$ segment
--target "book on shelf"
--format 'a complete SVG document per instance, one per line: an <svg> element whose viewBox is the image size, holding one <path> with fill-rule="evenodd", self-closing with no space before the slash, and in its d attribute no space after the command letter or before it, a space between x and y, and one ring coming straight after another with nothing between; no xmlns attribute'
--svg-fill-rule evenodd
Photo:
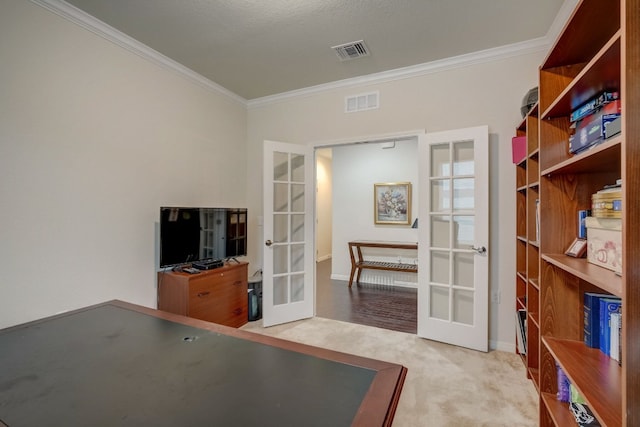
<svg viewBox="0 0 640 427"><path fill-rule="evenodd" d="M516 312L516 330L518 353L526 356L527 351L526 350L526 318L527 314L525 309L518 309Z"/></svg>
<svg viewBox="0 0 640 427"><path fill-rule="evenodd" d="M599 348L600 344L600 298L608 298L612 295L607 294L588 292L584 292L584 329L583 336L585 345L592 348Z"/></svg>
<svg viewBox="0 0 640 427"><path fill-rule="evenodd" d="M617 361L621 364L621 344L620 340L621 330L621 321L622 323L621 313L615 312L610 314L610 347L609 356L613 359Z"/></svg>
<svg viewBox="0 0 640 427"><path fill-rule="evenodd" d="M560 366L556 362L557 376L557 386L558 390L557 395L557 400L561 402L570 402L570 382L568 378Z"/></svg>
<svg viewBox="0 0 640 427"><path fill-rule="evenodd" d="M603 106L608 103L619 99L619 93L616 91L604 91L599 94L571 112L570 121L575 122L584 118L594 113Z"/></svg>
<svg viewBox="0 0 640 427"><path fill-rule="evenodd" d="M611 324L610 322L612 313L621 313L621 299L616 297L611 298L600 298L600 314L599 348L606 355L610 355L611 339Z"/></svg>

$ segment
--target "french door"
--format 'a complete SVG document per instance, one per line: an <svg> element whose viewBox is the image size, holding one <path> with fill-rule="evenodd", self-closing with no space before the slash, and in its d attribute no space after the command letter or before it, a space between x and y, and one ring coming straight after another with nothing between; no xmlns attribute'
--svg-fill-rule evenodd
<svg viewBox="0 0 640 427"><path fill-rule="evenodd" d="M263 227L264 233L263 262L263 326L271 326L314 316L314 284L315 264L313 234L314 230L313 217L314 189L314 156L313 147L272 141L264 141L263 189Z"/></svg>
<svg viewBox="0 0 640 427"><path fill-rule="evenodd" d="M419 143L419 215L418 322L418 336L482 351L488 351L488 230L489 226L488 131L488 126L476 127L428 134L421 136Z"/></svg>

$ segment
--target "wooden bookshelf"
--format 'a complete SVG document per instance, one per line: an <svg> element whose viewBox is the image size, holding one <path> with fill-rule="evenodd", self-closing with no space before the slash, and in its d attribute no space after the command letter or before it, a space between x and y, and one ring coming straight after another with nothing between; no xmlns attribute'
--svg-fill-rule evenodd
<svg viewBox="0 0 640 427"><path fill-rule="evenodd" d="M539 197L539 160L538 137L538 104L535 104L531 110L516 129L516 136L526 136L526 157L516 165L516 250L517 262L516 275L516 310L525 309L527 313L526 322L526 340L527 344L526 353L521 355L526 368L527 375L537 386L538 380L538 352L539 328L536 320L538 316L538 287L534 285L538 278L539 250L537 241L536 224L536 201Z"/></svg>
<svg viewBox="0 0 640 427"><path fill-rule="evenodd" d="M538 330L538 387L540 399L540 427L577 425L566 403L557 401L557 366L561 367L571 382L584 398L602 426L640 426L640 332L640 269L636 268L640 253L640 0L580 0L539 69L539 110L537 154L538 178L532 178L529 163L527 167L526 203L535 190L540 202L540 236L537 240L527 233L527 251L534 246L538 252L538 270L530 270L533 256L527 258L527 290L538 289L538 312L527 317ZM622 276L580 258L574 258L563 254L577 236L577 211L591 208L591 195L619 178L623 180L622 199L623 267ZM574 155L568 151L568 141L571 130L570 115L573 110L602 91L619 91L622 107L622 133L584 152ZM584 317L583 304L585 291L613 294L622 299L622 364L618 363L600 351L584 344ZM534 304L531 294L527 294L528 308ZM526 214L531 215L532 210L528 206Z"/></svg>

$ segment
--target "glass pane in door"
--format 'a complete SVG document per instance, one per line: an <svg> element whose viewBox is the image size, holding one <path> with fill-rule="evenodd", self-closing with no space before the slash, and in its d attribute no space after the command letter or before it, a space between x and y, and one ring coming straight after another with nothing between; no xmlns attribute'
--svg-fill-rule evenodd
<svg viewBox="0 0 640 427"><path fill-rule="evenodd" d="M474 208L474 193L475 191L473 178L459 178L453 180L453 210L469 210Z"/></svg>
<svg viewBox="0 0 640 427"><path fill-rule="evenodd" d="M274 214L273 219L273 243L281 243L289 241L288 219L288 215Z"/></svg>
<svg viewBox="0 0 640 427"><path fill-rule="evenodd" d="M432 283L442 284L449 285L449 252L437 251L431 251L431 263L430 278Z"/></svg>
<svg viewBox="0 0 640 427"><path fill-rule="evenodd" d="M273 277L273 305L279 305L288 303L288 276L281 277Z"/></svg>
<svg viewBox="0 0 640 427"><path fill-rule="evenodd" d="M431 181L431 212L444 212L449 210L451 205L450 183L450 179L435 179Z"/></svg>
<svg viewBox="0 0 640 427"><path fill-rule="evenodd" d="M289 171L289 153L275 152L273 154L273 160L274 164L273 171L274 171L273 178L274 181L288 181Z"/></svg>
<svg viewBox="0 0 640 427"><path fill-rule="evenodd" d="M454 261L453 270L453 284L460 287L474 288L474 254L470 253L463 253L459 252L454 254L453 263Z"/></svg>
<svg viewBox="0 0 640 427"><path fill-rule="evenodd" d="M431 243L432 247L437 248L450 248L450 216L437 215L431 217Z"/></svg>
<svg viewBox="0 0 640 427"><path fill-rule="evenodd" d="M302 274L291 275L291 302L298 302L304 300L304 275Z"/></svg>
<svg viewBox="0 0 640 427"><path fill-rule="evenodd" d="M301 183L299 182L304 182L305 163L304 160L305 160L303 155L291 154L291 164L292 168L291 181Z"/></svg>
<svg viewBox="0 0 640 427"><path fill-rule="evenodd" d="M436 177L449 176L451 173L450 162L450 148L448 144L432 145L431 148L431 177Z"/></svg>
<svg viewBox="0 0 640 427"><path fill-rule="evenodd" d="M460 248L469 249L474 243L474 216L453 216L454 226L454 248Z"/></svg>
<svg viewBox="0 0 640 427"><path fill-rule="evenodd" d="M473 324L474 312L474 296L472 291L455 289L453 292L453 321L456 322L471 325Z"/></svg>
<svg viewBox="0 0 640 427"><path fill-rule="evenodd" d="M291 208L292 212L304 212L305 207L304 202L304 195L305 197L304 188L304 184L291 184Z"/></svg>
<svg viewBox="0 0 640 427"><path fill-rule="evenodd" d="M465 141L455 142L453 145L453 176L468 175L474 175L474 143L471 139L470 141Z"/></svg>
<svg viewBox="0 0 640 427"><path fill-rule="evenodd" d="M284 245L273 245L273 274L282 274L288 272L288 247Z"/></svg>
<svg viewBox="0 0 640 427"><path fill-rule="evenodd" d="M291 242L304 242L304 224L305 226L304 218L304 214L291 214Z"/></svg>
<svg viewBox="0 0 640 427"><path fill-rule="evenodd" d="M449 289L444 287L432 286L430 289L430 311L431 317L438 319L445 320L449 320Z"/></svg>
<svg viewBox="0 0 640 427"><path fill-rule="evenodd" d="M289 208L289 201L288 184L278 183L274 183L273 196L273 208L274 212L287 212Z"/></svg>

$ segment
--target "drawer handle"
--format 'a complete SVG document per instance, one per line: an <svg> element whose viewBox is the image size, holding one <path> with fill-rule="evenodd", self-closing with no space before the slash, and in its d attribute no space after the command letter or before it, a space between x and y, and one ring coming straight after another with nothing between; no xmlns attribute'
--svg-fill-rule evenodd
<svg viewBox="0 0 640 427"><path fill-rule="evenodd" d="M242 313L242 309L240 308L236 308L238 309L233 310L233 313L236 315L240 315Z"/></svg>
<svg viewBox="0 0 640 427"><path fill-rule="evenodd" d="M205 291L207 292L201 292L197 294L197 297L204 297L210 294L210 291Z"/></svg>

